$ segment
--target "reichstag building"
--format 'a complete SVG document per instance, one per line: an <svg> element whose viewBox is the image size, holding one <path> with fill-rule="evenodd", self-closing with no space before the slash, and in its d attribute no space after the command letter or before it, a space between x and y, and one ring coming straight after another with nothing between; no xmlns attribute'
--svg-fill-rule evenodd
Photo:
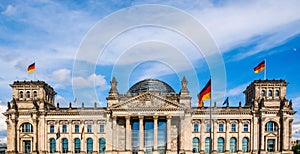
<svg viewBox="0 0 300 154"><path fill-rule="evenodd" d="M124 94L118 94L116 78L112 79L106 107L99 107L95 104L91 107L72 107L71 103L69 107L59 107L59 104L55 104L55 97L56 93L52 87L43 81L16 81L11 84L12 92L12 98L5 113L7 126L7 154L19 154L30 153L34 154L83 153L100 154L104 153L113 154L153 154L175 154L208 153L211 147L212 153L253 153L268 154L291 153L292 122L295 112L292 107L292 102L286 98L286 88L288 84L285 80L255 80L245 88L245 104L234 107L228 106L222 107L212 106L212 122L210 126L209 107L191 107L191 97L187 86L188 82L184 76L181 82L181 88L179 92L175 92L171 86L162 81L154 79L147 79L136 83ZM210 129L212 133L212 144L210 147Z"/></svg>

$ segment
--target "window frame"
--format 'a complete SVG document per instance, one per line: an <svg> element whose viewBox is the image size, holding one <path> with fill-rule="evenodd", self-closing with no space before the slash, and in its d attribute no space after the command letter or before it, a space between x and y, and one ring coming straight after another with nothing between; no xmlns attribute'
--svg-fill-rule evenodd
<svg viewBox="0 0 300 154"><path fill-rule="evenodd" d="M224 125L225 124L222 123L218 124L218 132L224 132ZM220 127L221 126L223 127Z"/></svg>
<svg viewBox="0 0 300 154"><path fill-rule="evenodd" d="M55 132L55 128L53 124L51 124L49 130L50 133L54 133Z"/></svg>
<svg viewBox="0 0 300 154"><path fill-rule="evenodd" d="M93 132L92 129L92 125L87 125L87 133L92 133Z"/></svg>
<svg viewBox="0 0 300 154"><path fill-rule="evenodd" d="M67 125L62 125L62 133L67 133Z"/></svg>
<svg viewBox="0 0 300 154"><path fill-rule="evenodd" d="M104 133L105 132L105 128L103 124L100 124L99 127L99 131L100 133Z"/></svg>
<svg viewBox="0 0 300 154"><path fill-rule="evenodd" d="M93 139L91 138L87 138L86 143L86 149L87 153L93 153L94 150L92 149L94 148L93 143ZM90 150L90 148L91 148L91 149Z"/></svg>
<svg viewBox="0 0 300 154"><path fill-rule="evenodd" d="M243 132L249 132L249 125L247 124L243 124Z"/></svg>
<svg viewBox="0 0 300 154"><path fill-rule="evenodd" d="M237 124L233 123L231 125L231 132L237 132L236 129L237 131L236 126L236 125ZM233 128L233 126L234 126L234 127Z"/></svg>
<svg viewBox="0 0 300 154"><path fill-rule="evenodd" d="M196 123L194 123L194 128L193 132L199 132L199 125Z"/></svg>

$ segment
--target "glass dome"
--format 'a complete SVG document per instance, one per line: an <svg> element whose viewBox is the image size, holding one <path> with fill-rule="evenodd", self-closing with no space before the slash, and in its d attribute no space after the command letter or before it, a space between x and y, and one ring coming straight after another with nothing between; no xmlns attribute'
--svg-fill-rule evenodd
<svg viewBox="0 0 300 154"><path fill-rule="evenodd" d="M135 84L129 89L127 93L134 94L134 95L139 93L142 92L148 92L146 91L153 92L159 92L161 94L175 94L175 92L171 86L170 86L166 83L162 81L155 79L145 79Z"/></svg>

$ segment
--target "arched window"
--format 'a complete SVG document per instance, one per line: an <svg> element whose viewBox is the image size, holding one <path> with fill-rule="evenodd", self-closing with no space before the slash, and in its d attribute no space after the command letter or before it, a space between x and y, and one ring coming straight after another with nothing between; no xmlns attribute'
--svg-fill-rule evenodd
<svg viewBox="0 0 300 154"><path fill-rule="evenodd" d="M198 124L194 124L194 132L198 132Z"/></svg>
<svg viewBox="0 0 300 154"><path fill-rule="evenodd" d="M224 138L220 137L218 139L218 150L216 151L220 152L224 152Z"/></svg>
<svg viewBox="0 0 300 154"><path fill-rule="evenodd" d="M277 131L277 124L275 122L271 121L270 121L266 123L265 127L265 131L272 132L273 131Z"/></svg>
<svg viewBox="0 0 300 154"><path fill-rule="evenodd" d="M33 132L33 126L29 123L25 123L21 125L21 131L24 132L28 132L26 133L30 132Z"/></svg>
<svg viewBox="0 0 300 154"><path fill-rule="evenodd" d="M26 93L26 97L29 98L30 98L30 91L27 91Z"/></svg>
<svg viewBox="0 0 300 154"><path fill-rule="evenodd" d="M56 151L56 140L53 138L52 138L49 140L50 144L50 153L55 153Z"/></svg>
<svg viewBox="0 0 300 154"><path fill-rule="evenodd" d="M81 148L80 143L80 139L79 138L75 138L74 141L74 152L76 153L80 153L81 150L80 146Z"/></svg>
<svg viewBox="0 0 300 154"><path fill-rule="evenodd" d="M193 153L198 153L199 151L199 139L196 137L194 137L193 140Z"/></svg>
<svg viewBox="0 0 300 154"><path fill-rule="evenodd" d="M232 137L231 139L230 137L230 152L237 152L237 148L236 148L237 146L237 142L236 138Z"/></svg>
<svg viewBox="0 0 300 154"><path fill-rule="evenodd" d="M261 94L263 97L266 96L266 92L267 91L263 90L262 89Z"/></svg>
<svg viewBox="0 0 300 154"><path fill-rule="evenodd" d="M24 96L24 95L23 91L20 91L20 96L18 97L23 98Z"/></svg>
<svg viewBox="0 0 300 154"><path fill-rule="evenodd" d="M280 96L280 91L278 90L275 91L275 96L278 96L276 97Z"/></svg>
<svg viewBox="0 0 300 154"><path fill-rule="evenodd" d="M210 139L208 136L205 140L205 152L208 153L210 152Z"/></svg>
<svg viewBox="0 0 300 154"><path fill-rule="evenodd" d="M62 140L62 153L68 153L68 139L64 138Z"/></svg>
<svg viewBox="0 0 300 154"><path fill-rule="evenodd" d="M88 138L87 141L87 153L92 153L93 151L93 140L90 138Z"/></svg>
<svg viewBox="0 0 300 154"><path fill-rule="evenodd" d="M50 125L50 133L54 133L54 125Z"/></svg>
<svg viewBox="0 0 300 154"><path fill-rule="evenodd" d="M99 141L99 153L101 154L105 153L106 149L106 142L104 138L100 138Z"/></svg>
<svg viewBox="0 0 300 154"><path fill-rule="evenodd" d="M242 152L249 152L249 139L246 137L245 136L242 140Z"/></svg>
<svg viewBox="0 0 300 154"><path fill-rule="evenodd" d="M34 98L37 98L37 91L34 91L33 94Z"/></svg>
<svg viewBox="0 0 300 154"><path fill-rule="evenodd" d="M268 96L271 97L273 96L272 90L269 90L268 92Z"/></svg>

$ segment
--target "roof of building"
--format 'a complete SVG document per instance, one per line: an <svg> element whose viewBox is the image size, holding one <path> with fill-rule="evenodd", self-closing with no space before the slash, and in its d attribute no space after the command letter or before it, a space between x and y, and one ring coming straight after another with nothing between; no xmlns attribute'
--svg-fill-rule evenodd
<svg viewBox="0 0 300 154"><path fill-rule="evenodd" d="M127 93L136 94L143 92L158 92L162 94L175 94L175 92L174 90L171 86L164 82L156 79L147 79L140 81L132 86L128 91L129 92Z"/></svg>

